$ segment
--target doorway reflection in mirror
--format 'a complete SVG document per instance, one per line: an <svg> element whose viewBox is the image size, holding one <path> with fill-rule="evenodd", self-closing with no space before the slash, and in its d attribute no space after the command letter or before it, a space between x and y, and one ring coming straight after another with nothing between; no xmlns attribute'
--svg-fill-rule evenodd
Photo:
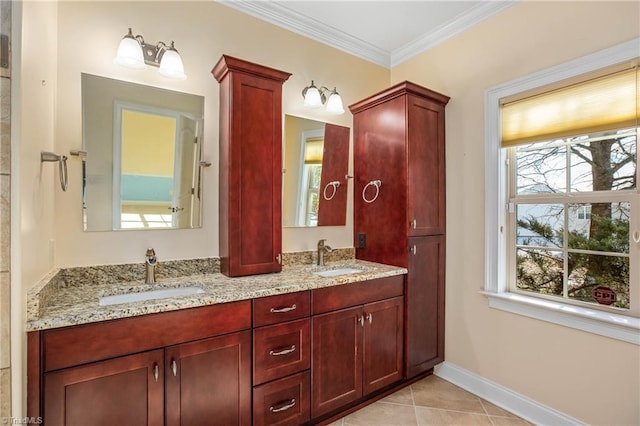
<svg viewBox="0 0 640 426"><path fill-rule="evenodd" d="M204 97L90 75L82 74L83 147L87 154L83 162L83 208L84 230L91 231L192 228L201 226L202 180L202 169L201 165Z"/></svg>

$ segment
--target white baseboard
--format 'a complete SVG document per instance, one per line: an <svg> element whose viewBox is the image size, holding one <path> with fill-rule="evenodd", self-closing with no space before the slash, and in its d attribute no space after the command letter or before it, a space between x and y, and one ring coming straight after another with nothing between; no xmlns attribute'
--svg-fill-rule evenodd
<svg viewBox="0 0 640 426"><path fill-rule="evenodd" d="M435 368L435 374L440 377L500 407L536 425L577 425L584 426L585 423L522 395L449 362L444 362Z"/></svg>

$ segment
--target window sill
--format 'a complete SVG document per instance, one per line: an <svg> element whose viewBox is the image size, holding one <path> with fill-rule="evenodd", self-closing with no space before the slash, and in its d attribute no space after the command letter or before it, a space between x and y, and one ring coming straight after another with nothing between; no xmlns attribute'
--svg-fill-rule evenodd
<svg viewBox="0 0 640 426"><path fill-rule="evenodd" d="M488 297L489 307L553 323L631 343L640 346L640 319L628 316L589 309L512 293L499 293L484 291L480 292Z"/></svg>

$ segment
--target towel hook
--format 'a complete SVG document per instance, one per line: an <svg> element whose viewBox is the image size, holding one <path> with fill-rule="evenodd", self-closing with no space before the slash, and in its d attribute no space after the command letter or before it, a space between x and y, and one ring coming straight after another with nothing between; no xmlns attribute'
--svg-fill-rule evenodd
<svg viewBox="0 0 640 426"><path fill-rule="evenodd" d="M52 152L41 151L41 162L58 162L59 175L61 190L66 191L68 184L68 180L67 157L64 155L59 155Z"/></svg>

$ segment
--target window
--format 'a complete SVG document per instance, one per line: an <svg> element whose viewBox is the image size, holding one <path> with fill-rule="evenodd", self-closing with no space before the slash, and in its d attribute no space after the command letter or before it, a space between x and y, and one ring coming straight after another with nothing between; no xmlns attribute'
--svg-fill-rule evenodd
<svg viewBox="0 0 640 426"><path fill-rule="evenodd" d="M303 201L304 203L302 213L303 217L301 222L306 226L316 226L318 219L319 197L319 191L321 176L322 164L305 164L302 178L303 180Z"/></svg>
<svg viewBox="0 0 640 426"><path fill-rule="evenodd" d="M632 128L528 144L507 149L509 182L509 210L507 216L507 240L510 277L508 281L510 291L560 299L564 302L589 305L594 308L616 308L620 313L637 312L637 306L631 306L630 293L630 265L638 259L631 259L630 254L634 252L630 239L630 219L638 209L636 199L637 154L636 129Z"/></svg>
<svg viewBox="0 0 640 426"><path fill-rule="evenodd" d="M624 44L489 90L486 95L486 221L485 292L492 307L608 336L640 345L640 197L637 184L639 76L632 64L637 64L640 38Z"/></svg>
<svg viewBox="0 0 640 426"><path fill-rule="evenodd" d="M321 177L324 148L324 129L302 132L302 146L303 144L299 189L299 203L297 213L297 223L306 226L316 226L318 220L319 198L319 192Z"/></svg>

